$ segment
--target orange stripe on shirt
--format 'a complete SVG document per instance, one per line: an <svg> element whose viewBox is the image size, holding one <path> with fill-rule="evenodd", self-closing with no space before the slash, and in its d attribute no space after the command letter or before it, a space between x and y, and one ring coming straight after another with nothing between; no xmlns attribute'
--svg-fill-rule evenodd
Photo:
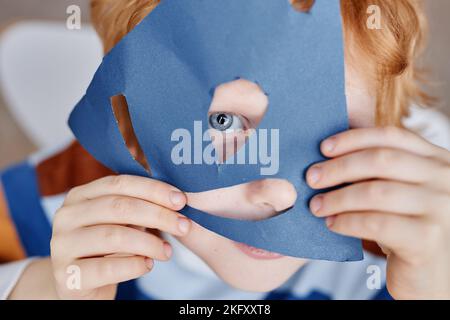
<svg viewBox="0 0 450 320"><path fill-rule="evenodd" d="M114 175L114 172L105 167L96 160L75 140L71 145L64 150L57 153L44 160L36 166L37 178L41 196L52 196L64 193L75 187L109 175Z"/></svg>
<svg viewBox="0 0 450 320"><path fill-rule="evenodd" d="M24 259L26 256L25 251L21 243L14 224L10 216L7 204L1 184L0 185L0 263L9 262Z"/></svg>

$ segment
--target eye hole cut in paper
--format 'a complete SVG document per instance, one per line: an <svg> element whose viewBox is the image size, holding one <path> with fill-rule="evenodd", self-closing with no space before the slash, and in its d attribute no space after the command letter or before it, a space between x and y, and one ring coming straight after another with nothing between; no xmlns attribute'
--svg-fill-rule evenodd
<svg viewBox="0 0 450 320"><path fill-rule="evenodd" d="M245 79L236 78L236 80L221 84L214 90L214 94L210 105L208 114L210 125L210 135L216 150L217 162L222 163L232 156L247 143L250 136L257 133L255 132L259 124L262 120L266 112L269 105L269 100L267 95L258 84ZM248 148L248 152L253 153L253 157L257 157L258 149L256 145L254 148ZM219 123L221 119L227 126L221 128Z"/></svg>

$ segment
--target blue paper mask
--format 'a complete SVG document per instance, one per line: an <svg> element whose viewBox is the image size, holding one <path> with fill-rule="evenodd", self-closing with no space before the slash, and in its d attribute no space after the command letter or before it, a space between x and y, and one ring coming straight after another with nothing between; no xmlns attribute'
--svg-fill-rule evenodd
<svg viewBox="0 0 450 320"><path fill-rule="evenodd" d="M311 13L301 13L292 8L287 0L230 0L224 1L202 0L165 0L112 50L104 59L86 93L70 116L69 125L80 142L97 160L118 173L148 176L147 172L133 159L119 131L111 106L110 97L122 94L126 97L135 133L151 167L152 177L169 183L187 192L198 192L227 187L264 178L286 179L295 186L298 196L294 207L282 214L263 221L246 221L218 217L187 206L181 212L204 227L230 239L263 249L295 257L341 261L362 260L361 240L338 235L328 230L323 220L313 216L308 209L308 201L316 193L306 185L304 174L310 165L323 159L319 151L319 143L326 137L348 129L345 93L343 43L339 0L318 0ZM268 95L270 105L258 128L279 129L279 172L273 176L261 176L261 164L230 165L220 164L175 165L171 160L171 153L175 143L170 141L172 132L179 128L193 128L194 121L203 121L203 130L207 130L207 116L213 88L238 77L257 82Z"/></svg>

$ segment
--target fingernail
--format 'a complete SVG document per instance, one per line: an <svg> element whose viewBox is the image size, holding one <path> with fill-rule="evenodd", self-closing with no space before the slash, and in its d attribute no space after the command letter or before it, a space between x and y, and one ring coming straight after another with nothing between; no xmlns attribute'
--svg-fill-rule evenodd
<svg viewBox="0 0 450 320"><path fill-rule="evenodd" d="M187 234L189 232L191 223L190 222L187 218L181 217L179 218L178 219L178 227L180 231L184 234Z"/></svg>
<svg viewBox="0 0 450 320"><path fill-rule="evenodd" d="M308 179L311 185L314 185L318 183L321 178L322 170L320 167L316 166L314 167L312 167L308 172Z"/></svg>
<svg viewBox="0 0 450 320"><path fill-rule="evenodd" d="M333 137L326 139L322 144L322 151L325 153L330 153L335 149L336 145L336 138L334 137Z"/></svg>
<svg viewBox="0 0 450 320"><path fill-rule="evenodd" d="M153 268L153 260L149 258L146 258L145 261L145 263L147 267L149 270Z"/></svg>
<svg viewBox="0 0 450 320"><path fill-rule="evenodd" d="M165 253L168 259L169 258L170 258L172 254L172 249L171 245L167 242L164 242L163 246L164 248Z"/></svg>
<svg viewBox="0 0 450 320"><path fill-rule="evenodd" d="M336 216L329 216L331 217L327 217L326 220L326 224L328 228L332 227L336 219Z"/></svg>
<svg viewBox="0 0 450 320"><path fill-rule="evenodd" d="M311 200L310 207L311 211L314 213L316 213L321 209L323 201L322 198L322 196L316 196Z"/></svg>
<svg viewBox="0 0 450 320"><path fill-rule="evenodd" d="M170 199L172 203L176 206L184 205L185 201L185 197L183 193L178 191L171 191L170 195Z"/></svg>

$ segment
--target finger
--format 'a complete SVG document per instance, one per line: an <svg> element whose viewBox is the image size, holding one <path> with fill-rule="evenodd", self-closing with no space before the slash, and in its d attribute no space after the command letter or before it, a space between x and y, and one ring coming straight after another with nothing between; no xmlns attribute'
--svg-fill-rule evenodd
<svg viewBox="0 0 450 320"><path fill-rule="evenodd" d="M61 283L66 284L66 290L74 290L87 291L97 289L109 285L116 284L138 278L149 272L153 267L153 261L149 258L137 256L129 257L114 257L92 258L77 260L67 267L63 276ZM79 279L79 284L69 281L72 279ZM77 271L77 278L73 277L69 279Z"/></svg>
<svg viewBox="0 0 450 320"><path fill-rule="evenodd" d="M395 215L383 212L351 212L327 218L327 224L329 229L334 232L347 236L374 241L394 252L398 255L402 255L407 258L414 254L428 250L432 242L439 236L439 232L430 224L424 223L423 220L412 217Z"/></svg>
<svg viewBox="0 0 450 320"><path fill-rule="evenodd" d="M434 214L435 208L439 208L440 205L447 201L445 196L422 187L398 182L377 180L355 184L326 193L315 196L310 203L310 210L317 216L321 217L330 216L341 213L357 211L380 211L394 213L404 215L415 215Z"/></svg>
<svg viewBox="0 0 450 320"><path fill-rule="evenodd" d="M115 254L120 254L142 256L151 258L157 260L166 261L170 258L172 250L170 244L154 235L147 232L144 232L128 227L112 225L97 226L78 229L63 235L55 234L52 240L52 255L55 259L68 260L70 261L82 258L100 257Z"/></svg>
<svg viewBox="0 0 450 320"><path fill-rule="evenodd" d="M450 175L446 180L445 175L450 174L450 170L445 170L447 166L430 159L398 149L380 148L371 148L344 155L315 165L308 170L307 179L310 186L316 189L326 188L352 182L367 180L376 178L394 180L410 183L420 183L442 191L450 192L449 185Z"/></svg>
<svg viewBox="0 0 450 320"><path fill-rule="evenodd" d="M109 224L131 225L160 230L178 236L182 236L187 234L191 228L191 223L189 219L176 212L156 204L136 198L121 196L103 196L92 200L78 203L61 208L55 216L54 223L54 229L59 232L67 231L94 225Z"/></svg>
<svg viewBox="0 0 450 320"><path fill-rule="evenodd" d="M122 175L120 176L111 176L100 179L79 187L72 189L66 197L65 205L71 205L75 203L103 196L114 195L118 195L138 198L147 201L175 210L180 210L186 205L186 197L180 190L166 183L153 179L135 176Z"/></svg>
<svg viewBox="0 0 450 320"><path fill-rule="evenodd" d="M334 157L360 150L370 148L394 148L399 149L426 157L433 157L444 161L450 164L450 153L446 150L430 143L426 140L412 132L405 129L394 127L378 127L376 128L363 128L346 131L329 138L322 142L321 146L321 150L324 155L328 157Z"/></svg>

